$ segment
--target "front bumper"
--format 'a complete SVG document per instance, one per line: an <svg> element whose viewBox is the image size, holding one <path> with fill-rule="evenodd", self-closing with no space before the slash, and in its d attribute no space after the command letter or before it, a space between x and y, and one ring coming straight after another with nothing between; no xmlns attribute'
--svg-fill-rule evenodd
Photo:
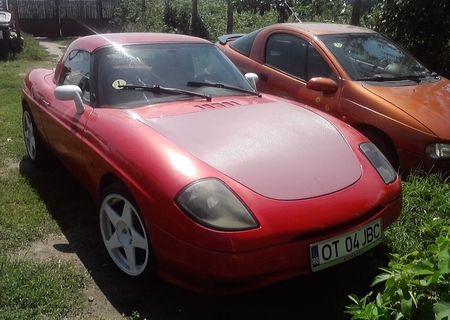
<svg viewBox="0 0 450 320"><path fill-rule="evenodd" d="M448 175L450 172L450 159L434 159L430 158L424 154L418 154L406 151L406 150L401 149L398 150L401 169L403 175L407 175L411 173L418 172L423 172L427 173L438 172L446 173Z"/></svg>
<svg viewBox="0 0 450 320"><path fill-rule="evenodd" d="M401 210L402 203L401 196L384 207L351 225L346 225L335 229L309 235L295 237L291 242L270 246L253 251L239 252L222 252L205 249L180 240L161 230L153 230L152 239L155 245L155 251L161 277L182 287L195 291L207 293L240 293L260 288L279 281L310 273L311 272L309 248L310 244L356 229L378 218L383 219L383 228L391 224L398 216Z"/></svg>

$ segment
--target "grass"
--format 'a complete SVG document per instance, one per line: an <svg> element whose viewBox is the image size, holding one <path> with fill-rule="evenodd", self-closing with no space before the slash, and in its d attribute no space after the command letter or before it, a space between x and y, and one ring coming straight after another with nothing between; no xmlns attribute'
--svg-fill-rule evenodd
<svg viewBox="0 0 450 320"><path fill-rule="evenodd" d="M432 174L428 175L417 173L410 176L408 180L403 183L403 195L404 199L402 216L385 232L387 243L393 253L406 254L415 250L421 251L434 241L439 234L441 227L450 226L450 184L446 181L438 174Z"/></svg>
<svg viewBox="0 0 450 320"><path fill-rule="evenodd" d="M26 183L26 179L20 174L19 164L25 153L25 149L21 129L21 100L20 89L23 78L27 72L37 65L42 65L48 58L47 52L30 36L26 36L24 51L13 60L1 63L0 74L0 95L2 99L0 106L0 128L0 161L1 165L0 174L0 182L5 192L0 193L0 246L0 252L21 247L27 243L57 230L57 225L48 214L45 205L36 194L31 186Z"/></svg>
<svg viewBox="0 0 450 320"><path fill-rule="evenodd" d="M54 319L63 318L77 311L82 305L80 301L85 280L85 273L70 263L60 263L53 261L39 262L24 258L15 257L16 250L29 246L32 241L45 238L48 234L59 232L59 227L50 214L46 205L30 182L23 175L23 159L25 151L21 129L21 100L20 89L23 78L28 71L36 67L49 67L55 64L46 52L32 37L25 35L25 46L23 51L8 61L0 63L0 94L1 98L0 111L0 182L2 190L0 196L0 319Z"/></svg>
<svg viewBox="0 0 450 320"><path fill-rule="evenodd" d="M81 305L80 296L80 292L83 287L84 279L84 275L71 264L67 263L60 263L55 261L43 262L24 261L23 259L15 259L2 256L0 259L0 276L2 280L0 283L0 319L61 319L68 315L69 311L73 312L80 309Z"/></svg>

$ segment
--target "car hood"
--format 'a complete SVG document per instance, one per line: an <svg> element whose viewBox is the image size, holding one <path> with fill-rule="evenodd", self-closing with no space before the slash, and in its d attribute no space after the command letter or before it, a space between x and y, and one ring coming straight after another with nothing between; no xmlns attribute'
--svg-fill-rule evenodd
<svg viewBox="0 0 450 320"><path fill-rule="evenodd" d="M146 118L144 122L189 153L250 189L266 197L283 200L305 199L335 192L347 187L357 181L361 175L361 165L347 142L332 124L314 112L282 102L255 105L239 106L162 117Z"/></svg>
<svg viewBox="0 0 450 320"><path fill-rule="evenodd" d="M450 117L450 82L446 79L442 79L432 83L423 83L415 85L399 86L389 86L371 85L367 83L363 85L367 90L386 100L414 118L436 135L443 139L450 139L450 128L447 121Z"/></svg>

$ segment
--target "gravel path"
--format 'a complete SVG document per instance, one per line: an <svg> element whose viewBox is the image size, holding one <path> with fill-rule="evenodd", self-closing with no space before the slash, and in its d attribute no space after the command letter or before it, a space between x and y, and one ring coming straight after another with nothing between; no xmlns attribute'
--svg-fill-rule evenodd
<svg viewBox="0 0 450 320"><path fill-rule="evenodd" d="M37 40L39 41L40 45L44 46L50 54L56 56L58 61L61 58L64 52L64 46L57 42L57 41L46 38L38 37Z"/></svg>

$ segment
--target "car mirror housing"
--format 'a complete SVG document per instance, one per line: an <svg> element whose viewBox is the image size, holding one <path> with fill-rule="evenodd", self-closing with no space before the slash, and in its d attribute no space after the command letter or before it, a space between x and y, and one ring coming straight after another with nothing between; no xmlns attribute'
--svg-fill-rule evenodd
<svg viewBox="0 0 450 320"><path fill-rule="evenodd" d="M252 88L256 90L256 84L259 80L259 78L257 74L253 73L247 73L246 72L245 77L248 81L251 84Z"/></svg>
<svg viewBox="0 0 450 320"><path fill-rule="evenodd" d="M84 112L84 108L81 96L82 95L82 91L81 90L78 86L74 85L63 85L55 88L54 93L55 97L59 100L72 100L75 102L76 110L77 114L81 114Z"/></svg>
<svg viewBox="0 0 450 320"><path fill-rule="evenodd" d="M336 92L338 88L338 87L337 83L333 80L329 78L319 77L314 77L309 80L306 85L308 89L314 90L316 91L320 91L326 94L331 94Z"/></svg>

